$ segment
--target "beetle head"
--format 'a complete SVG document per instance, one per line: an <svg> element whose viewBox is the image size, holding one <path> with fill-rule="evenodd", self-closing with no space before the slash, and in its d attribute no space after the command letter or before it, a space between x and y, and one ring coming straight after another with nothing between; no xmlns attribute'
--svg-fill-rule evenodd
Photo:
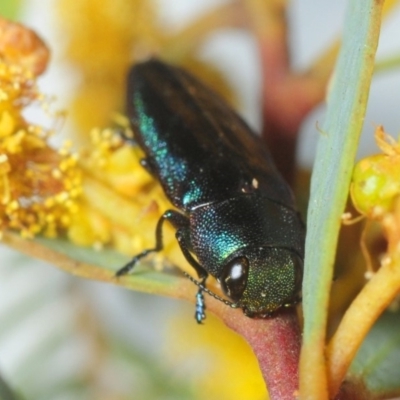
<svg viewBox="0 0 400 400"><path fill-rule="evenodd" d="M295 304L298 300L302 277L303 263L300 257L294 251L284 248L262 247L254 249L248 247L233 255L225 265L219 279L222 289L227 296L250 317L266 317L281 307Z"/></svg>

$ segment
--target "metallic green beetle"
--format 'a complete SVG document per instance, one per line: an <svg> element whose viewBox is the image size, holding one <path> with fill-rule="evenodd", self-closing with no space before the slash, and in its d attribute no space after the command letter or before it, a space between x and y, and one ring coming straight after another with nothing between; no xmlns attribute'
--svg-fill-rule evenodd
<svg viewBox="0 0 400 400"><path fill-rule="evenodd" d="M132 67L128 79L127 110L135 135L135 140L146 154L141 164L159 180L167 196L175 208L166 211L159 220L156 230L156 244L154 248L145 250L130 261L117 275L128 273L140 259L149 253L163 250L162 228L164 221L168 221L176 228L176 238L186 259L198 274L200 281L193 280L199 287L195 317L200 324L205 317L203 290L233 307L240 307L248 317L267 317L280 307L293 305L298 302L303 270L304 244L304 226L294 205L293 196L290 189L278 172L264 143L228 105L215 93L182 69L168 65L158 60L151 60ZM222 299L206 288L206 279L210 274L217 279L228 299Z"/></svg>

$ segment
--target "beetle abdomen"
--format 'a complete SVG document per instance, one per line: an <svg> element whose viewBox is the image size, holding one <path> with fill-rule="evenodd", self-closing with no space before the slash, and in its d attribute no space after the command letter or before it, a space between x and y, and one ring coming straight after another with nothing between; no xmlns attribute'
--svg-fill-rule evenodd
<svg viewBox="0 0 400 400"><path fill-rule="evenodd" d="M128 113L135 130L135 137L145 152L156 175L170 200L176 207L187 210L209 202L221 201L252 189L254 185L268 197L287 206L294 206L290 189L276 170L269 153L261 139L254 134L241 118L224 103L217 94L200 84L183 70L174 68L155 60L151 60L132 69L128 79Z"/></svg>

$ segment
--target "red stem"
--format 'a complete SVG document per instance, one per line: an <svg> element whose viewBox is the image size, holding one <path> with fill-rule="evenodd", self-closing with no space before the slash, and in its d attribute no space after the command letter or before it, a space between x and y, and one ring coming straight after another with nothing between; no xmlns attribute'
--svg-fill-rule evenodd
<svg viewBox="0 0 400 400"><path fill-rule="evenodd" d="M301 125L307 115L323 98L325 89L313 76L297 75L290 71L285 63L286 57L280 62L271 62L275 56L283 56L275 49L268 48L266 44L260 45L263 75L263 129L262 134L271 152L278 169L289 184L293 185L296 160L296 151L298 135Z"/></svg>
<svg viewBox="0 0 400 400"><path fill-rule="evenodd" d="M242 311L225 313L221 316L229 327L245 338L252 348L257 358L268 389L269 395L271 400L294 400L298 389L298 366L300 350L300 331L295 308L281 310L274 318L264 319L251 319L243 315Z"/></svg>

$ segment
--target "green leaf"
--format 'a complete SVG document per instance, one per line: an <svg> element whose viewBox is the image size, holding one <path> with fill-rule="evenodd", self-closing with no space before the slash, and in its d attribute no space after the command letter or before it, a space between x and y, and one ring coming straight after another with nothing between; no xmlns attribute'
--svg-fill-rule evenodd
<svg viewBox="0 0 400 400"><path fill-rule="evenodd" d="M357 354L350 368L350 375L361 378L372 393L381 395L386 394L392 396L400 395L400 312L386 312L379 319L369 333Z"/></svg>
<svg viewBox="0 0 400 400"><path fill-rule="evenodd" d="M143 292L185 299L193 301L193 284L176 268L166 262L162 271L157 271L151 264L149 258L135 266L133 273L117 278L114 273L131 259L109 249L95 250L93 248L77 246L64 239L55 239L37 238L33 240L27 240L12 232L5 232L3 236L3 243L30 256L46 261L69 273L79 277L112 283Z"/></svg>
<svg viewBox="0 0 400 400"><path fill-rule="evenodd" d="M116 271L129 261L129 256L125 256L115 251L106 248L98 251L90 247L86 247L78 246L65 239L57 238L50 239L37 237L34 241L43 245L48 248L65 255L67 255L71 258L78 261L98 266L111 271Z"/></svg>
<svg viewBox="0 0 400 400"><path fill-rule="evenodd" d="M375 0L350 0L348 5L341 49L335 71L332 88L328 98L328 106L325 120L320 131L316 158L313 169L307 225L305 268L303 284L303 293L304 329L302 359L301 386L305 389L311 376L321 375L321 379L326 379L323 370L325 364L324 349L329 294L332 281L334 262L342 215L348 195L349 185L360 134L362 129L374 64L374 59L379 37L382 3Z"/></svg>
<svg viewBox="0 0 400 400"><path fill-rule="evenodd" d="M126 264L131 258L115 251L107 248L100 250L96 250L90 247L82 247L74 244L65 239L57 239L37 238L32 241L41 245L45 248L58 254L66 256L68 259L76 261L85 265L81 268L76 268L76 272L70 269L67 271L86 278L110 281L117 283L124 279L127 283L123 285L132 289L144 292L171 296L176 289L176 285L182 280L187 281L182 275L177 268L166 268L161 271L156 271L147 258L136 265L135 266L133 273L118 280L115 276L115 272ZM108 273L107 276L101 274L102 271ZM85 271L85 266L90 267ZM55 265L60 266L56 261Z"/></svg>

